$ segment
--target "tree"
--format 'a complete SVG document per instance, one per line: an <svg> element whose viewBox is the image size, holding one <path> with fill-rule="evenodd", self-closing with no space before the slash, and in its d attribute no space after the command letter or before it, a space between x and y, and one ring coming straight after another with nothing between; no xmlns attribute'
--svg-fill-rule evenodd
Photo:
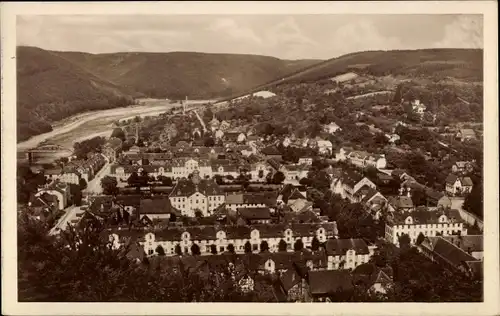
<svg viewBox="0 0 500 316"><path fill-rule="evenodd" d="M164 248L160 245L158 245L155 251L156 251L156 253L160 256L165 256L166 254Z"/></svg>
<svg viewBox="0 0 500 316"><path fill-rule="evenodd" d="M101 179L101 186L103 190L103 193L107 195L114 195L118 193L118 189L117 187L118 183L116 177L105 176L105 177Z"/></svg>
<svg viewBox="0 0 500 316"><path fill-rule="evenodd" d="M233 244L229 244L227 248L228 252L234 254L235 252L235 248Z"/></svg>
<svg viewBox="0 0 500 316"><path fill-rule="evenodd" d="M314 236L311 243L311 248L314 252L315 251L319 250L320 244L320 243L317 237L315 236Z"/></svg>
<svg viewBox="0 0 500 316"><path fill-rule="evenodd" d="M200 247L195 243L193 243L191 247L191 251L192 255L201 255Z"/></svg>
<svg viewBox="0 0 500 316"><path fill-rule="evenodd" d="M138 176L137 172L133 171L127 180L127 183L131 186L138 186L140 183L139 174Z"/></svg>
<svg viewBox="0 0 500 316"><path fill-rule="evenodd" d="M207 147L211 147L215 146L215 142L213 138L214 137L206 136L204 139L204 146Z"/></svg>
<svg viewBox="0 0 500 316"><path fill-rule="evenodd" d="M118 128L114 128L112 133L110 137L111 138L115 137L121 139L123 141L125 141L125 134L122 128L116 127Z"/></svg>
<svg viewBox="0 0 500 316"><path fill-rule="evenodd" d="M87 188L87 183L85 179L81 178L80 177L79 184L80 190L83 190Z"/></svg>
<svg viewBox="0 0 500 316"><path fill-rule="evenodd" d="M463 204L463 208L468 211L476 215L482 219L483 217L483 188L482 179L476 179L476 177L473 177L473 187L470 193L466 196Z"/></svg>
<svg viewBox="0 0 500 316"><path fill-rule="evenodd" d="M299 239L295 242L294 247L294 251L299 251L303 249L304 247L304 245L302 239Z"/></svg>
<svg viewBox="0 0 500 316"><path fill-rule="evenodd" d="M247 253L251 253L252 251L252 247L250 242L248 241L247 241L244 246L244 252Z"/></svg>
<svg viewBox="0 0 500 316"><path fill-rule="evenodd" d="M287 244L282 238L278 244L278 249L280 252L284 252L287 251L288 244L287 246Z"/></svg>
<svg viewBox="0 0 500 316"><path fill-rule="evenodd" d="M196 209L194 213L195 213L195 217L198 218L202 218L203 216L203 214L201 210L200 209Z"/></svg>
<svg viewBox="0 0 500 316"><path fill-rule="evenodd" d="M72 201L75 206L80 206L82 201L82 192L79 186L72 183L70 184L69 185L70 193L72 197Z"/></svg>
<svg viewBox="0 0 500 316"><path fill-rule="evenodd" d="M175 249L175 253L180 256L181 254L182 256L182 250L180 245L178 244L176 244Z"/></svg>
<svg viewBox="0 0 500 316"><path fill-rule="evenodd" d="M267 242L267 240L266 242L265 240L261 242L260 247L261 252L264 252L269 251L269 246Z"/></svg>
<svg viewBox="0 0 500 316"><path fill-rule="evenodd" d="M285 180L285 176L282 171L277 171L274 175L272 181L273 184L281 184Z"/></svg>
<svg viewBox="0 0 500 316"><path fill-rule="evenodd" d="M398 239L400 247L401 248L409 248L411 244L411 239L408 234L403 233Z"/></svg>
<svg viewBox="0 0 500 316"><path fill-rule="evenodd" d="M211 246L210 244L210 249L212 254L215 255L217 254L217 249L216 245L212 244Z"/></svg>
<svg viewBox="0 0 500 316"><path fill-rule="evenodd" d="M164 176L159 176L159 180L160 180L162 185L165 186L172 186L173 184L172 178Z"/></svg>

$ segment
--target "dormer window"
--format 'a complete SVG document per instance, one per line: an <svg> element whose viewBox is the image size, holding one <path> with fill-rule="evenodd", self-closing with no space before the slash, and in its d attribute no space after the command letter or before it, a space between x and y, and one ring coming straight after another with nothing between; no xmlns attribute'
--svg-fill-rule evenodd
<svg viewBox="0 0 500 316"><path fill-rule="evenodd" d="M292 233L291 229L287 229L285 232L286 236L289 237L293 234Z"/></svg>
<svg viewBox="0 0 500 316"><path fill-rule="evenodd" d="M146 239L149 241L153 241L154 237L154 234L153 233L149 233L146 235Z"/></svg>
<svg viewBox="0 0 500 316"><path fill-rule="evenodd" d="M186 240L190 238L190 234L187 232L185 232L183 233L181 238L184 240Z"/></svg>
<svg viewBox="0 0 500 316"><path fill-rule="evenodd" d="M226 235L224 231L221 231L217 232L217 238L220 239L225 239L226 237Z"/></svg>
<svg viewBox="0 0 500 316"><path fill-rule="evenodd" d="M448 222L447 221L447 217L444 215L443 215L439 218L439 222L442 223Z"/></svg>
<svg viewBox="0 0 500 316"><path fill-rule="evenodd" d="M254 229L251 233L251 237L257 239L255 238L259 238L259 231L256 229Z"/></svg>
<svg viewBox="0 0 500 316"><path fill-rule="evenodd" d="M411 216L408 216L405 221L405 224L409 225L413 224L413 220Z"/></svg>

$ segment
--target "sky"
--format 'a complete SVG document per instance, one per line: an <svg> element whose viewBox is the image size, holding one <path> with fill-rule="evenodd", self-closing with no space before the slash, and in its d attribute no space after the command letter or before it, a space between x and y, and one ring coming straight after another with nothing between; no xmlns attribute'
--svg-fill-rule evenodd
<svg viewBox="0 0 500 316"><path fill-rule="evenodd" d="M272 56L284 59L329 59L348 53L369 50L413 49L426 48L483 48L483 20L481 15L391 15L383 14L361 15L324 15L121 15L25 15L17 16L17 45L35 46L45 49L61 51L78 51L94 53L133 52L157 52L190 51L213 53L227 53L254 54Z"/></svg>

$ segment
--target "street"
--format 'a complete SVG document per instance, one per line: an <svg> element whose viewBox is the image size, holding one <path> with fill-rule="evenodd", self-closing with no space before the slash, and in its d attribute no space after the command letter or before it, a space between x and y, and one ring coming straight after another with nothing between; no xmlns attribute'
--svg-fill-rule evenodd
<svg viewBox="0 0 500 316"><path fill-rule="evenodd" d="M66 229L67 227L68 222L69 222L75 218L77 214L81 212L80 207L76 206L71 206L63 211L67 212L60 218L55 226L51 229L50 233L51 235L59 233L60 229L62 231Z"/></svg>
<svg viewBox="0 0 500 316"><path fill-rule="evenodd" d="M110 166L111 166L108 160L106 158L106 163L91 181L87 184L87 188L81 193L86 194L98 194L102 193L102 188L100 183L102 178L109 174L110 170Z"/></svg>

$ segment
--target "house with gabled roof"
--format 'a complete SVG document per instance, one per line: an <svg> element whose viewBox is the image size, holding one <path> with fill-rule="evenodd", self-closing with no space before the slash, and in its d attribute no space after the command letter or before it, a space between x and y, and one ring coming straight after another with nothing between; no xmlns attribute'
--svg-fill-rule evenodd
<svg viewBox="0 0 500 316"><path fill-rule="evenodd" d="M456 174L450 173L446 179L446 191L449 195L453 196L458 195L471 193L473 185L472 181L470 177L462 177L456 175Z"/></svg>
<svg viewBox="0 0 500 316"><path fill-rule="evenodd" d="M370 188L375 189L378 187L370 180L368 178L357 172L352 170L343 170L341 175L337 178L332 178L332 187L335 194L340 194L343 199L347 198L353 203L360 202L366 195L369 191Z"/></svg>
<svg viewBox="0 0 500 316"><path fill-rule="evenodd" d="M393 285L393 272L391 268L380 268L375 265L371 263L365 263L355 268L352 273L355 285L364 285L368 290L376 293L380 293L385 294L389 288Z"/></svg>
<svg viewBox="0 0 500 316"><path fill-rule="evenodd" d="M217 207L225 202L225 195L223 191L213 179L201 179L199 173L196 169L193 173L191 180L183 179L179 180L173 189L169 196L170 201L173 207L180 210L182 215L186 216L195 217L195 213L200 210L203 216L209 216Z"/></svg>
<svg viewBox="0 0 500 316"><path fill-rule="evenodd" d="M346 269L353 269L358 266L369 261L370 257L370 251L368 246L363 239L331 239L326 242L325 246L329 270Z"/></svg>
<svg viewBox="0 0 500 316"><path fill-rule="evenodd" d="M471 129L460 129L458 133L456 134L456 138L460 139L463 142L467 141L476 140L477 138L476 133Z"/></svg>

